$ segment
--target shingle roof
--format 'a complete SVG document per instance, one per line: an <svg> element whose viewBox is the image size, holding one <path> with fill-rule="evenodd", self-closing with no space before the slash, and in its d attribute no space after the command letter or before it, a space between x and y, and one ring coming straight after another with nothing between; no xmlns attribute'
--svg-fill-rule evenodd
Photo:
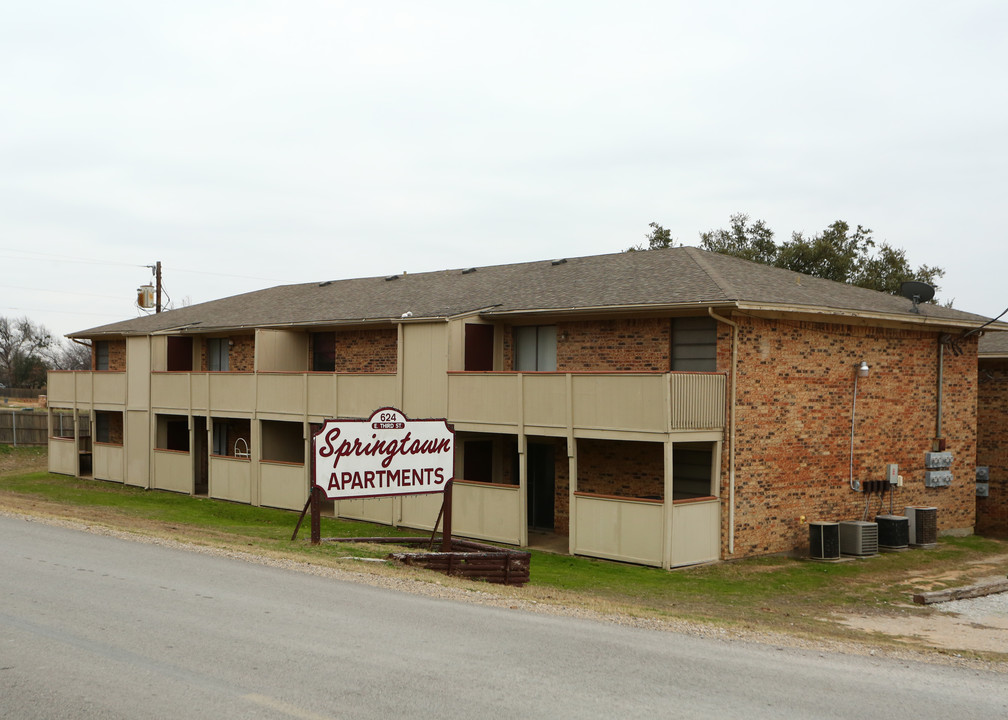
<svg viewBox="0 0 1008 720"><path fill-rule="evenodd" d="M978 352L981 357L1008 357L1008 332L987 332L979 340Z"/></svg>
<svg viewBox="0 0 1008 720"><path fill-rule="evenodd" d="M905 321L972 326L988 318L934 305L922 305L915 314L910 300L688 247L572 258L401 275L391 279L376 277L279 286L76 332L73 337L144 334L191 326L194 330L295 325L326 325L397 319L408 311L415 318L442 318L482 311L486 315L542 311L573 312L595 309L669 309L693 306L765 306L796 313L803 308L851 315L866 314Z"/></svg>

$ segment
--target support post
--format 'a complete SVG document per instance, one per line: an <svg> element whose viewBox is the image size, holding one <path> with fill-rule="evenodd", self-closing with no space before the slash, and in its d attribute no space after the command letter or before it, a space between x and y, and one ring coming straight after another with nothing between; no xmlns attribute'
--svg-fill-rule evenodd
<svg viewBox="0 0 1008 720"><path fill-rule="evenodd" d="M319 545L321 541L321 502L319 496L321 489L317 486L313 485L310 496L311 510L311 545Z"/></svg>
<svg viewBox="0 0 1008 720"><path fill-rule="evenodd" d="M441 548L442 552L450 552L452 545L451 539L452 525L452 500L453 482L451 479L447 481L444 492L443 505L443 521L442 544Z"/></svg>

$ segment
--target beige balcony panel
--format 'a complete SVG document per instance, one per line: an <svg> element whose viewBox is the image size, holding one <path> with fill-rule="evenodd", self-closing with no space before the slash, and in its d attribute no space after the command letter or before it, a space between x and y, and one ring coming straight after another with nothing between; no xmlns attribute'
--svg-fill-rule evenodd
<svg viewBox="0 0 1008 720"><path fill-rule="evenodd" d="M162 409L172 409L187 412L190 400L190 388L191 378L189 373L151 373L151 397L153 406Z"/></svg>
<svg viewBox="0 0 1008 720"><path fill-rule="evenodd" d="M76 377L81 381L90 382L89 377L90 373L84 372L54 371L49 371L47 379L47 396L49 405L73 405L75 393L74 386Z"/></svg>
<svg viewBox="0 0 1008 720"><path fill-rule="evenodd" d="M251 412L255 409L256 397L256 378L255 374L231 373L209 373L209 387L211 409L214 413L239 412Z"/></svg>
<svg viewBox="0 0 1008 720"><path fill-rule="evenodd" d="M673 505L672 542L672 551L671 566L679 566L719 560L720 528L720 502L716 498L709 501L691 502Z"/></svg>
<svg viewBox="0 0 1008 720"><path fill-rule="evenodd" d="M260 503L264 506L294 510L302 510L307 499L308 489L305 466L298 464L260 462Z"/></svg>
<svg viewBox="0 0 1008 720"><path fill-rule="evenodd" d="M725 426L725 395L726 379L723 374L673 373L671 377L672 419L673 429L719 429Z"/></svg>
<svg viewBox="0 0 1008 720"><path fill-rule="evenodd" d="M218 456L212 456L209 463L210 467L210 496L214 498L234 501L249 504L251 500L251 464L248 460L229 458Z"/></svg>
<svg viewBox="0 0 1008 720"><path fill-rule="evenodd" d="M113 445L98 443L93 443L93 477L97 479L121 483L124 481L124 448L120 445Z"/></svg>
<svg viewBox="0 0 1008 720"><path fill-rule="evenodd" d="M261 373L256 375L258 387L258 403L257 408L260 413L304 414L305 409L305 387L304 376L300 374L265 374Z"/></svg>
<svg viewBox="0 0 1008 720"><path fill-rule="evenodd" d="M93 374L93 403L100 405L109 405L124 406L126 398L126 374L122 372L101 372Z"/></svg>
<svg viewBox="0 0 1008 720"><path fill-rule="evenodd" d="M88 406L92 403L94 378L99 373L89 372L77 378L75 390L75 400L79 406Z"/></svg>
<svg viewBox="0 0 1008 720"><path fill-rule="evenodd" d="M151 469L150 464L150 413L143 410L127 410L125 430L126 464L126 474L125 483L141 487L149 487Z"/></svg>
<svg viewBox="0 0 1008 720"><path fill-rule="evenodd" d="M527 374L523 376L524 424L529 426L563 428L567 426L567 380L564 374Z"/></svg>
<svg viewBox="0 0 1008 720"><path fill-rule="evenodd" d="M189 494L193 487L193 462L190 453L177 451L154 449L154 469L153 488Z"/></svg>
<svg viewBox="0 0 1008 720"><path fill-rule="evenodd" d="M209 403L209 373L189 373L191 386L191 396L192 406L194 410L199 410L206 412L210 410Z"/></svg>
<svg viewBox="0 0 1008 720"><path fill-rule="evenodd" d="M433 493L403 496L401 501L402 507L400 524L404 526L429 531L433 530L435 522L438 518L444 496L441 492Z"/></svg>
<svg viewBox="0 0 1008 720"><path fill-rule="evenodd" d="M575 553L584 555L654 566L662 566L663 504L638 501L575 496L576 538Z"/></svg>
<svg viewBox="0 0 1008 720"><path fill-rule="evenodd" d="M512 485L498 485L456 482L453 489L453 534L479 539L518 545L520 541L520 527L521 515L519 507L519 487Z"/></svg>
<svg viewBox="0 0 1008 720"><path fill-rule="evenodd" d="M513 374L450 374L448 378L449 397L448 415L452 422L507 425L514 426L518 424L519 410L518 376Z"/></svg>
<svg viewBox="0 0 1008 720"><path fill-rule="evenodd" d="M348 374L337 376L337 412L339 417L356 417L367 418L380 407L394 407L397 403L397 380L395 375L387 374Z"/></svg>
<svg viewBox="0 0 1008 720"><path fill-rule="evenodd" d="M378 498L356 499L338 501L338 517L387 525L393 525L393 498L389 497Z"/></svg>
<svg viewBox="0 0 1008 720"><path fill-rule="evenodd" d="M308 415L325 418L336 417L337 397L337 376L333 374L309 374L307 378L307 397Z"/></svg>
<svg viewBox="0 0 1008 720"><path fill-rule="evenodd" d="M576 375L572 376L573 400L573 423L575 427L587 429L613 429L650 432L663 432L666 426L666 403L665 376L657 375Z"/></svg>
<svg viewBox="0 0 1008 720"><path fill-rule="evenodd" d="M74 438L60 438L50 437L48 447L48 462L49 472L75 476L77 472L77 457L76 444Z"/></svg>

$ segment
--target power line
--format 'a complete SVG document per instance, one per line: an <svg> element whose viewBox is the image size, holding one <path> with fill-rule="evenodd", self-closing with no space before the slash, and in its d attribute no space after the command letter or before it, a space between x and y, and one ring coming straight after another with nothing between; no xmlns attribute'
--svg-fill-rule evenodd
<svg viewBox="0 0 1008 720"><path fill-rule="evenodd" d="M57 293L63 295L75 295L117 300L123 299L121 295L114 296L76 291L58 290L54 290L50 287L42 288L38 288L22 286L4 285L0 285L0 289L22 290L52 293Z"/></svg>
<svg viewBox="0 0 1008 720"><path fill-rule="evenodd" d="M0 247L0 257L14 257L18 259L52 259L64 262L72 262L88 264L150 269L151 265L144 264L135 264L75 257L70 256L19 250L17 249ZM173 272L178 272L234 278L257 280L275 283L284 282L277 279L258 276L252 276L192 269L167 266ZM17 253L17 255L8 256L4 253Z"/></svg>

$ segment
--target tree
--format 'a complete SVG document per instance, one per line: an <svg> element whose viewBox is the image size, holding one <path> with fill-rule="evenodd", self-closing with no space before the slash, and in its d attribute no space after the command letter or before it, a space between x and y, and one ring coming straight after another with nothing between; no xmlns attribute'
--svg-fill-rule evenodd
<svg viewBox="0 0 1008 720"><path fill-rule="evenodd" d="M92 359L92 346L72 341L67 341L59 347L58 351L54 353L53 369L64 370L90 370Z"/></svg>
<svg viewBox="0 0 1008 720"><path fill-rule="evenodd" d="M679 245L671 235L671 232L660 225L656 222L652 222L648 224L651 229L645 237L647 241L647 247L643 244L632 246L626 250L628 252L639 251L673 247Z"/></svg>
<svg viewBox="0 0 1008 720"><path fill-rule="evenodd" d="M52 337L47 329L30 321L27 317L12 320L5 317L0 317L0 382L10 387L43 387L46 383L46 371L51 362Z"/></svg>
<svg viewBox="0 0 1008 720"><path fill-rule="evenodd" d="M828 279L893 294L898 293L903 282L914 279L935 285L938 278L944 276L944 270L936 266L922 265L915 270L909 264L905 251L875 240L871 230L858 225L852 232L847 222L838 220L816 235L807 238L800 232L793 232L790 240L778 245L773 238L773 231L761 220L751 223L748 215L740 213L731 216L730 229L711 230L700 234L700 248Z"/></svg>
<svg viewBox="0 0 1008 720"><path fill-rule="evenodd" d="M766 264L775 264L779 250L773 239L773 232L762 219L751 224L748 214L738 213L731 216L729 229L712 230L701 234L701 245L703 249Z"/></svg>

